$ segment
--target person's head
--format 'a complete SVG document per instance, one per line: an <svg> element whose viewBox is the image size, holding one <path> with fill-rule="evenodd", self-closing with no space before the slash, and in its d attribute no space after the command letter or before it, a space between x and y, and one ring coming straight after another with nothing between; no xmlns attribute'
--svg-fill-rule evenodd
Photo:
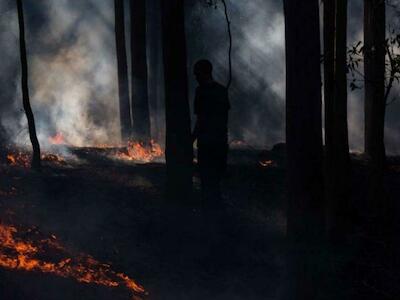
<svg viewBox="0 0 400 300"><path fill-rule="evenodd" d="M203 59L198 61L197 61L194 66L194 74L198 83L201 85L209 82L213 80L213 78L212 74L213 68L212 64L209 60Z"/></svg>

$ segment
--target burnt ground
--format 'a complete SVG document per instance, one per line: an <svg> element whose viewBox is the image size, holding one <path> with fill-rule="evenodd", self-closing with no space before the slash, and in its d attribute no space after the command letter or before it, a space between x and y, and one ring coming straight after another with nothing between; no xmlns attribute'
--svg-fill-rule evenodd
<svg viewBox="0 0 400 300"><path fill-rule="evenodd" d="M77 159L64 164L47 163L40 174L21 167L2 167L1 174L0 219L2 223L25 227L35 227L46 235L54 234L71 251L88 254L100 261L110 263L114 270L125 273L144 286L151 299L281 299L287 288L287 246L285 242L285 172L282 157L266 152L260 156L272 156L276 164L266 167L259 166L260 153L253 150L232 151L228 173L223 185L225 209L217 218L206 217L200 212L199 182L195 179L195 194L184 209L166 202L164 195L165 167L163 163L137 164L112 160L95 152L76 150ZM397 299L400 294L398 273L385 240L366 229L370 215L363 210L365 198L366 172L362 160L353 159L353 200L354 222L346 249L320 248L315 261L324 265L315 288L321 290L319 299ZM61 300L130 299L125 290L78 283L74 280L43 273L0 269L0 299ZM393 161L386 177L388 197L396 200L400 194L400 164Z"/></svg>

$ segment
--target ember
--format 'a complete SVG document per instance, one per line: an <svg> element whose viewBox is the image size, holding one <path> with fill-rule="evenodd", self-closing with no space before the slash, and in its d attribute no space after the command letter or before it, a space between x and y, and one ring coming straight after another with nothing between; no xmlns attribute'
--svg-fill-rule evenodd
<svg viewBox="0 0 400 300"><path fill-rule="evenodd" d="M7 155L7 163L11 166L17 166L27 168L29 168L31 164L31 156L28 152L24 152L21 151L17 152L12 152ZM66 163L65 159L61 156L56 154L47 153L43 153L41 157L43 161L61 164L65 164Z"/></svg>
<svg viewBox="0 0 400 300"><path fill-rule="evenodd" d="M19 230L14 226L0 224L0 267L13 270L17 270L32 271L53 274L65 278L72 278L81 283L94 284L114 288L121 287L129 291L134 298L137 295L142 296L146 294L144 288L124 274L113 271L110 265L99 262L89 255L82 254L74 255L66 250L57 240L56 236L45 237L36 229ZM66 257L53 262L50 257L60 257Z"/></svg>
<svg viewBox="0 0 400 300"><path fill-rule="evenodd" d="M143 143L134 141L129 142L127 147L123 150L119 150L114 156L118 159L125 160L142 162L147 163L162 157L164 153L159 144L152 140L148 146Z"/></svg>
<svg viewBox="0 0 400 300"><path fill-rule="evenodd" d="M272 160L263 160L259 161L259 164L263 167L267 168L268 167L272 167L276 166L275 162Z"/></svg>
<svg viewBox="0 0 400 300"><path fill-rule="evenodd" d="M65 164L66 162L64 158L58 155L54 154L47 153L42 155L42 159L43 161L59 163L60 164Z"/></svg>
<svg viewBox="0 0 400 300"><path fill-rule="evenodd" d="M9 153L7 156L7 161L9 165L14 166L20 166L28 168L29 167L31 163L31 159L29 155L25 153L21 152L17 152L13 153Z"/></svg>

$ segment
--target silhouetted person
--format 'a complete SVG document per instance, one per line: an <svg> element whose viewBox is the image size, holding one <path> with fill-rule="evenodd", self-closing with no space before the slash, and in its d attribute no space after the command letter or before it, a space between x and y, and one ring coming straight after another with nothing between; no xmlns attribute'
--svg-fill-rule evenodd
<svg viewBox="0 0 400 300"><path fill-rule="evenodd" d="M193 134L193 142L197 140L198 154L198 163L200 174L202 193L203 209L208 210L218 209L221 205L221 198L220 183L227 166L228 138L227 130L228 120L228 112L230 108L227 89L223 86L215 81L212 76L213 66L208 60L199 60L194 67L194 74L199 85L196 90L194 109L197 119Z"/></svg>

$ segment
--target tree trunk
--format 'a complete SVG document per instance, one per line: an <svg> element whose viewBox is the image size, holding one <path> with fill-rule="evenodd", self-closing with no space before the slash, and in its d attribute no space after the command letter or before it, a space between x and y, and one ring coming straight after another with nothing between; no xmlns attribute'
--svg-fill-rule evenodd
<svg viewBox="0 0 400 300"><path fill-rule="evenodd" d="M291 244L288 260L290 278L287 299L316 299L318 272L318 250L316 246L324 235L323 183L322 126L322 114L320 52L319 5L318 0L284 0L286 35L286 131L287 153L288 193L287 234Z"/></svg>
<svg viewBox="0 0 400 300"><path fill-rule="evenodd" d="M37 137L34 117L32 109L30 103L29 93L28 78L28 67L26 50L25 37L25 30L22 0L17 0L18 19L19 23L20 43L21 74L21 82L22 90L23 106L27 119L30 139L32 144L33 152L31 167L34 169L39 170L41 167L41 158L40 145Z"/></svg>
<svg viewBox="0 0 400 300"><path fill-rule="evenodd" d="M161 24L160 1L158 0L147 0L148 32L148 39L147 40L149 60L149 72L148 76L149 88L148 87L149 95L149 106L151 109L151 124L152 138L156 140L159 143L164 143L160 141L165 137L164 128L165 121L163 116L164 106L164 83L162 60L162 37L161 32L162 28Z"/></svg>
<svg viewBox="0 0 400 300"><path fill-rule="evenodd" d="M131 48L132 70L132 103L133 125L134 136L138 141L149 142L151 138L150 131L149 101L148 96L148 75L147 64L146 41L146 4L145 0L130 0L131 22Z"/></svg>
<svg viewBox="0 0 400 300"><path fill-rule="evenodd" d="M4 129L0 121L0 164L6 163L7 162L7 158L6 135L4 131Z"/></svg>
<svg viewBox="0 0 400 300"><path fill-rule="evenodd" d="M305 233L316 234L321 233L323 221L322 180L322 153L321 86L320 63L320 50L318 0L304 2L299 0L285 0L286 37L286 106L287 110L286 121L286 136L288 153L289 197L288 233L296 237L304 237Z"/></svg>
<svg viewBox="0 0 400 300"><path fill-rule="evenodd" d="M190 195L192 188L192 169L193 147L191 141L191 133L190 112L188 98L187 57L186 48L186 42L184 20L184 0L162 0L161 4L162 12L163 38L163 51L165 91L166 129L166 146L167 180L167 191L168 195L176 200L187 200Z"/></svg>
<svg viewBox="0 0 400 300"><path fill-rule="evenodd" d="M384 130L385 124L385 111L386 105L384 100L385 88L384 80L385 74L385 2L381 0L364 0L364 45L365 93L365 152L368 156L370 160L370 182L369 186L370 190L369 194L370 200L370 204L374 205L373 209L377 212L377 201L381 201L383 190L383 178L385 159Z"/></svg>
<svg viewBox="0 0 400 300"><path fill-rule="evenodd" d="M323 30L324 52L324 97L325 119L325 139L327 163L327 168L330 168L331 159L328 159L333 155L332 151L333 145L332 131L333 119L333 110L335 79L334 80L335 72L335 22L336 0L323 0Z"/></svg>
<svg viewBox="0 0 400 300"><path fill-rule="evenodd" d="M123 142L126 142L132 136L131 114L129 94L129 85L128 74L127 57L126 50L125 29L124 2L123 0L114 0L115 14L115 27L116 49L117 60L118 70L118 85L119 99L120 115L121 137Z"/></svg>
<svg viewBox="0 0 400 300"><path fill-rule="evenodd" d="M384 100L385 52L385 3L381 0L364 0L364 24L365 76L366 80L365 85L365 152L374 161L383 161L385 156L384 135L384 128L385 106Z"/></svg>
<svg viewBox="0 0 400 300"><path fill-rule="evenodd" d="M330 237L335 240L342 239L346 232L349 219L348 215L349 179L349 153L348 134L347 111L347 0L336 1L336 8L333 13L335 17L336 30L334 32L333 41L328 42L335 45L333 84L333 95L328 97L329 101L325 112L329 129L329 133L326 137L326 165L327 169L326 184L326 190L328 210L328 232Z"/></svg>

